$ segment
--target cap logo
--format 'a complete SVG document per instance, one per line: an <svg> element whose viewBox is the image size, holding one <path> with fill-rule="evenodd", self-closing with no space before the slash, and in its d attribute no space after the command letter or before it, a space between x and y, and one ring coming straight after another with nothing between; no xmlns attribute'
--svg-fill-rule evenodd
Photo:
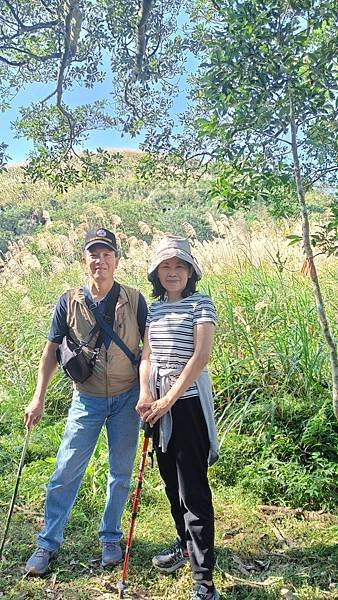
<svg viewBox="0 0 338 600"><path fill-rule="evenodd" d="M96 234L101 237L105 237L107 235L105 230L104 229L101 229L97 230Z"/></svg>

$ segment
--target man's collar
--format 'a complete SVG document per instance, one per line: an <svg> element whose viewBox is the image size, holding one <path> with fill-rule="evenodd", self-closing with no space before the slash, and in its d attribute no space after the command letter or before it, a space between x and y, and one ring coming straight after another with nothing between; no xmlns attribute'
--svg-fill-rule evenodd
<svg viewBox="0 0 338 600"><path fill-rule="evenodd" d="M76 301L83 305L86 305L85 297L84 293L84 289L85 288L81 287L75 291L74 298ZM118 308L128 302L128 298L126 293L122 285L121 284L119 299L118 297L117 308Z"/></svg>

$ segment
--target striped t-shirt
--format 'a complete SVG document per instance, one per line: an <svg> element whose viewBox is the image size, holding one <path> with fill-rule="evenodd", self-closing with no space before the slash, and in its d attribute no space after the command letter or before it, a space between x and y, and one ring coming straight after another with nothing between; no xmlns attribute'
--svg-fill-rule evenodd
<svg viewBox="0 0 338 600"><path fill-rule="evenodd" d="M194 352L194 325L207 322L216 323L216 315L213 303L209 296L202 293L197 292L172 304L162 300L153 302L149 309L146 326L150 328L148 332L151 354L151 362L159 367L172 368L182 370ZM197 385L193 384L181 397L190 397L198 394Z"/></svg>

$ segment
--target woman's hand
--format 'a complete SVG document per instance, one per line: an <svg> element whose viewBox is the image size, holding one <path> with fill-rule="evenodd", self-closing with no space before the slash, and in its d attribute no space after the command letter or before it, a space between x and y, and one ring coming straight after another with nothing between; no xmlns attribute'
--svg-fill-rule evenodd
<svg viewBox="0 0 338 600"><path fill-rule="evenodd" d="M146 392L140 393L140 396L137 404L135 408L142 420L145 420L145 415L149 413L149 410L152 405L154 401L154 399L149 391Z"/></svg>
<svg viewBox="0 0 338 600"><path fill-rule="evenodd" d="M166 414L174 403L166 395L161 398L153 402L147 411L143 414L143 419L153 427L156 422L165 414Z"/></svg>

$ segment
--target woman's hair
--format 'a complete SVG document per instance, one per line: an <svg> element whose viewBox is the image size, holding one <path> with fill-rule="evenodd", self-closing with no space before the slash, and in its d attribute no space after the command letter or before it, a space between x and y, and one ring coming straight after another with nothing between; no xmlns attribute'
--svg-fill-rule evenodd
<svg viewBox="0 0 338 600"><path fill-rule="evenodd" d="M152 290L152 297L157 298L164 300L166 292L165 288L161 285L158 275L158 271L157 267L154 273L151 278ZM182 292L182 298L185 298L195 293L196 289L196 284L198 280L197 274L194 269L191 275L189 278L186 286ZM186 261L181 260L189 269L191 265L186 262Z"/></svg>

